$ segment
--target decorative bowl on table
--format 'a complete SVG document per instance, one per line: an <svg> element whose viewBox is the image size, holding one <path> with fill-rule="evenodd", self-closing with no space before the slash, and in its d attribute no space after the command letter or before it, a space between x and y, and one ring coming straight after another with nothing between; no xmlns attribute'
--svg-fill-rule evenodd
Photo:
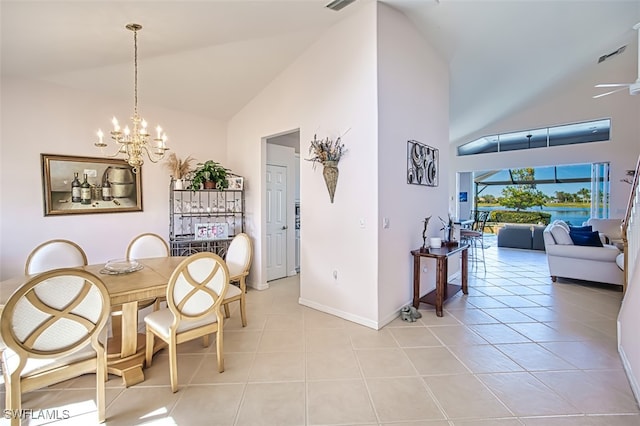
<svg viewBox="0 0 640 426"><path fill-rule="evenodd" d="M124 274L134 272L139 270L144 267L140 263L133 259L114 259L108 261L105 266L102 272L109 274Z"/></svg>

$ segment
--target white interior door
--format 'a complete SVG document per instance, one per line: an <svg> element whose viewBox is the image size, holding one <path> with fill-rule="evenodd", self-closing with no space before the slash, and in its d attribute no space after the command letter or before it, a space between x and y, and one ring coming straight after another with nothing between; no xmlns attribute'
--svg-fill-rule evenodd
<svg viewBox="0 0 640 426"><path fill-rule="evenodd" d="M287 168L282 166L267 165L266 189L267 193L266 200L266 217L267 225L266 229L267 255L267 281L282 278L287 276L287 220L287 211L286 207L287 203Z"/></svg>

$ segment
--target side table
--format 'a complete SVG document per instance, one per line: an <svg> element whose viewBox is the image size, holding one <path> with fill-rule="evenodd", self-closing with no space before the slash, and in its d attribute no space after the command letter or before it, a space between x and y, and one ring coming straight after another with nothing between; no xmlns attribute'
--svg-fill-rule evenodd
<svg viewBox="0 0 640 426"><path fill-rule="evenodd" d="M468 251L469 245L463 244L464 245L446 246L444 245L440 248L422 248L411 251L414 259L413 284L413 306L418 310L420 302L436 306L436 314L439 318L443 316L443 303L450 297L455 295L461 288L464 294L468 294ZM420 297L420 260L422 257L435 258L437 266L436 275L436 288L422 297ZM453 255L461 252L461 285L448 283L448 258Z"/></svg>

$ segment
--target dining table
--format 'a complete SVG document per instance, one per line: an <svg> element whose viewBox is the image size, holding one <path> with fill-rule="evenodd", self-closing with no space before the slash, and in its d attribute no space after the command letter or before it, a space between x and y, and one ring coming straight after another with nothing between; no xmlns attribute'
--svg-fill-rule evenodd
<svg viewBox="0 0 640 426"><path fill-rule="evenodd" d="M77 268L93 273L103 281L109 293L112 310L117 306L117 314L112 316L112 334L107 343L107 372L121 376L126 387L134 385L144 380L144 374L143 369L145 357L145 335L138 332L138 311L140 303L166 295L166 290L170 276L178 265L186 257L182 256L170 256L154 258L137 259L138 267L133 270L121 272L105 269L105 263L87 265ZM14 291L26 283L33 275L19 276L0 282L0 306L4 306ZM162 342L158 342L154 352L161 348Z"/></svg>

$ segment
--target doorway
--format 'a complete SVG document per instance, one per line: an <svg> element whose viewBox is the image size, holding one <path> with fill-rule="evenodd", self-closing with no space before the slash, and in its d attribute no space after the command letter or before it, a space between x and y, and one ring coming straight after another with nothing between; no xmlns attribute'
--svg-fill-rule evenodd
<svg viewBox="0 0 640 426"><path fill-rule="evenodd" d="M283 278L287 276L287 190L287 167L275 165L267 164L266 189L267 193L266 202L266 224L267 262L267 281Z"/></svg>
<svg viewBox="0 0 640 426"><path fill-rule="evenodd" d="M300 232L299 223L300 202L299 165L300 161L299 148L299 131L295 130L266 138L265 191L265 260L267 281L270 281L296 275L299 271L300 245Z"/></svg>

